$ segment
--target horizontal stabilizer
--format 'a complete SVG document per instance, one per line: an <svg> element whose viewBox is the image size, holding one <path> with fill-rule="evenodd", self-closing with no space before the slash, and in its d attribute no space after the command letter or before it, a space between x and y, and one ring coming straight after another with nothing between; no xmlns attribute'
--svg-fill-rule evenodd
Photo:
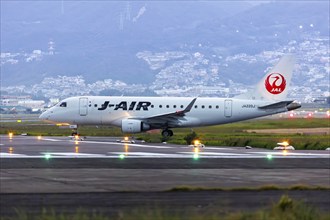
<svg viewBox="0 0 330 220"><path fill-rule="evenodd" d="M259 106L258 108L264 110L276 109L280 108L284 108L286 107L289 111L292 110L296 109L301 107L301 105L292 101L280 101L282 102L278 102L263 106Z"/></svg>

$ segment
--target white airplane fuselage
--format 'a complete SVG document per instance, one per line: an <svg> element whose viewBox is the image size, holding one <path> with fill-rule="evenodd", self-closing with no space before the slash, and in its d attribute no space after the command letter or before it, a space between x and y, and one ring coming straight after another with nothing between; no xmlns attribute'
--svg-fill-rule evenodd
<svg viewBox="0 0 330 220"><path fill-rule="evenodd" d="M58 123L64 123L82 125L114 125L120 127L124 118L138 118L142 119L152 115L159 115L184 110L193 98L181 97L118 97L96 96L84 96L80 97L73 97L65 99L61 103L66 102L66 107L61 107L57 105L48 110L39 117L42 119ZM191 109L179 122L176 127L192 127L213 125L229 123L244 120L260 117L282 112L289 111L285 107L278 109L264 110L257 108L271 103L270 101L250 100L227 98L197 98Z"/></svg>

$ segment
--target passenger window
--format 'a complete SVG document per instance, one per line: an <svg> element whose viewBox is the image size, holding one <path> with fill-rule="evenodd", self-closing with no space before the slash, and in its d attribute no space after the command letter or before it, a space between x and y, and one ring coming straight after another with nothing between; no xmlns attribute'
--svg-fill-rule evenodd
<svg viewBox="0 0 330 220"><path fill-rule="evenodd" d="M198 108L197 104L196 106L195 104L195 108Z"/></svg>
<svg viewBox="0 0 330 220"><path fill-rule="evenodd" d="M210 104L209 106L210 110L212 107Z"/></svg>
<svg viewBox="0 0 330 220"><path fill-rule="evenodd" d="M166 105L166 108L169 108L169 105Z"/></svg>
<svg viewBox="0 0 330 220"><path fill-rule="evenodd" d="M203 106L202 104L202 108L205 108L204 104Z"/></svg>
<svg viewBox="0 0 330 220"><path fill-rule="evenodd" d="M159 108L162 108L162 105L159 105Z"/></svg>
<svg viewBox="0 0 330 220"><path fill-rule="evenodd" d="M217 110L219 107L217 104L216 106Z"/></svg>
<svg viewBox="0 0 330 220"><path fill-rule="evenodd" d="M178 106L174 105L173 104L173 108L176 108Z"/></svg>
<svg viewBox="0 0 330 220"><path fill-rule="evenodd" d="M183 104L182 106L181 104L180 108L184 108Z"/></svg>
<svg viewBox="0 0 330 220"><path fill-rule="evenodd" d="M63 107L67 107L67 103L65 102L63 102L58 106Z"/></svg>

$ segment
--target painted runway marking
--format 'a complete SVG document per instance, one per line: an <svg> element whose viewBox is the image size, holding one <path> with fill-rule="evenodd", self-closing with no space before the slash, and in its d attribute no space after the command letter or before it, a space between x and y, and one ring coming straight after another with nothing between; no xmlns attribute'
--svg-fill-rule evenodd
<svg viewBox="0 0 330 220"><path fill-rule="evenodd" d="M43 154L44 156L46 155L55 156L59 156L76 157L94 157L107 156L103 154L95 154L79 153L63 152L42 152L44 153L40 153Z"/></svg>
<svg viewBox="0 0 330 220"><path fill-rule="evenodd" d="M154 148L165 149L172 148L174 147L165 146L149 145L134 144L128 143L124 143L110 142L106 142L90 141L79 141L79 143L87 143L100 144L111 145L115 145L126 146L124 145L139 147L150 148ZM74 142L73 140L72 142Z"/></svg>
<svg viewBox="0 0 330 220"><path fill-rule="evenodd" d="M0 158L4 158L17 157L23 157L28 155L21 154L7 153L1 152L0 154Z"/></svg>
<svg viewBox="0 0 330 220"><path fill-rule="evenodd" d="M162 155L167 155L169 154L159 153L141 152L109 152L107 153L116 154L124 154L139 155L144 155L142 156L149 155L159 155L157 156Z"/></svg>
<svg viewBox="0 0 330 220"><path fill-rule="evenodd" d="M109 141L111 142L99 141L90 141L82 140L84 141L77 140L73 140L71 139L67 140L63 140L48 138L42 138L41 140L56 142L66 141L71 142L77 142L80 144L88 143L97 144L112 145L116 145L125 146L125 145L138 147L151 148L165 149L174 148L169 146L149 145L146 145L130 143L121 143L115 142Z"/></svg>
<svg viewBox="0 0 330 220"><path fill-rule="evenodd" d="M148 157L152 156L153 157L165 157L163 158L168 157L166 158L170 157L171 157L175 158L181 156L178 154L170 154L158 153L142 152L108 152L109 154L113 154L129 156L135 156Z"/></svg>
<svg viewBox="0 0 330 220"><path fill-rule="evenodd" d="M184 154L191 154L206 155L220 155L218 156L225 155L238 155L236 156L243 155L241 156L246 155L247 155L249 154L235 153L228 153L212 152L197 152L199 153L191 152L179 152L177 153Z"/></svg>
<svg viewBox="0 0 330 220"><path fill-rule="evenodd" d="M269 154L273 155L290 156L319 156L330 157L330 154L326 154L314 153L303 153L287 152L252 152L250 153L257 154Z"/></svg>
<svg viewBox="0 0 330 220"><path fill-rule="evenodd" d="M57 142L66 141L64 140L54 139L46 138L42 138L41 140L48 141Z"/></svg>
<svg viewBox="0 0 330 220"><path fill-rule="evenodd" d="M237 149L233 148L221 147L210 147L206 146L205 149L218 150L236 150L236 151L239 149L235 148Z"/></svg>

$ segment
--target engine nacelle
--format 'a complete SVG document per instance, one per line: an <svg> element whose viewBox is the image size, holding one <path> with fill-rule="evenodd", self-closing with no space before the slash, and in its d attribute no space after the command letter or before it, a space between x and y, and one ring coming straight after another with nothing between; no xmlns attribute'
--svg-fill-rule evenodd
<svg viewBox="0 0 330 220"><path fill-rule="evenodd" d="M133 119L124 119L123 121L122 119L122 124L121 126L122 132L127 133L138 133L144 131L146 131L150 129L150 126L147 124L146 124L139 120Z"/></svg>

